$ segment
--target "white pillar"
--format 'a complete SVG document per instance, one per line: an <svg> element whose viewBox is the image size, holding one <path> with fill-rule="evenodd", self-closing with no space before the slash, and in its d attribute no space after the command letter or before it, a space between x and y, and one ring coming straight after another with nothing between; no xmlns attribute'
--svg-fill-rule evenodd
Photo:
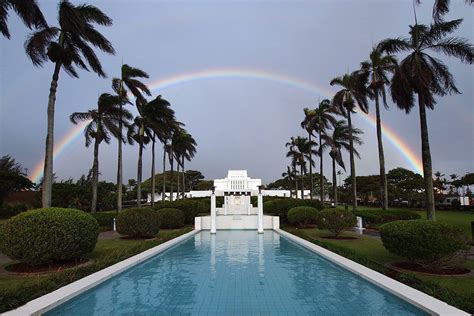
<svg viewBox="0 0 474 316"><path fill-rule="evenodd" d="M224 195L224 215L227 215L228 209L228 196Z"/></svg>
<svg viewBox="0 0 474 316"><path fill-rule="evenodd" d="M216 197L214 191L211 195L211 227L210 232L211 234L215 234L216 232Z"/></svg>
<svg viewBox="0 0 474 316"><path fill-rule="evenodd" d="M246 203L247 211L248 215L251 215L251 199L250 195L246 195Z"/></svg>
<svg viewBox="0 0 474 316"><path fill-rule="evenodd" d="M261 193L259 193L258 196L258 233L262 233L264 232L263 225L263 198Z"/></svg>

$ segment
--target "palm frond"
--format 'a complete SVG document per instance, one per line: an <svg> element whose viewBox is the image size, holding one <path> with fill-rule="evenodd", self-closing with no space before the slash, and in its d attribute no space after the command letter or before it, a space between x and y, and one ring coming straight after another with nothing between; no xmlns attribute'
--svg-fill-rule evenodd
<svg viewBox="0 0 474 316"><path fill-rule="evenodd" d="M34 66L41 66L48 58L48 48L53 39L57 37L60 31L57 27L46 27L30 34L24 44L25 50L28 56L32 61Z"/></svg>

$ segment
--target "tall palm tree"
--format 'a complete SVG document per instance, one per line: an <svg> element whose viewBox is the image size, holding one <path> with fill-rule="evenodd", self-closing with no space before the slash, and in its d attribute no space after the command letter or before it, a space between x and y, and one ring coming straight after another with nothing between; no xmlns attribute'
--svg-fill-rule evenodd
<svg viewBox="0 0 474 316"><path fill-rule="evenodd" d="M184 124L176 120L169 126L169 127L167 131L163 136L163 141L162 139L163 147L163 158L162 163L163 179L162 202L164 202L166 198L166 157L168 154L168 159L170 162L170 155L172 152L172 140L174 133L184 126ZM171 174L171 185L173 180L172 175L172 171Z"/></svg>
<svg viewBox="0 0 474 316"><path fill-rule="evenodd" d="M312 130L311 133L315 132L318 133L318 137L320 144L321 142L322 134L331 126L333 126L336 122L336 118L333 116L336 114L331 104L330 100L324 98L319 104L317 108L313 110L309 110L305 109L306 118L301 124L302 127L307 129L309 128ZM324 182L323 159L323 154L324 148L320 146L318 153L320 160L320 198L322 203L324 200ZM310 171L311 169L311 163L310 165ZM308 139L311 141L311 138Z"/></svg>
<svg viewBox="0 0 474 316"><path fill-rule="evenodd" d="M7 23L8 16L8 12L10 9L16 12L25 25L31 30L33 27L38 28L43 28L47 27L46 21L38 5L36 0L2 0L0 3L0 31L6 39L10 39L10 34Z"/></svg>
<svg viewBox="0 0 474 316"><path fill-rule="evenodd" d="M382 136L381 116L380 114L379 97L382 98L383 105L387 108L385 85L389 84L388 73L393 73L396 69L397 65L397 61L395 57L391 55L386 55L382 53L378 47L374 47L369 56L369 59L361 63L361 71L366 73L370 76L369 83L369 87L375 100L376 118L376 126L379 158L380 180L380 198L382 202L382 207L384 210L388 209L388 191L385 167L385 161Z"/></svg>
<svg viewBox="0 0 474 316"><path fill-rule="evenodd" d="M128 111L120 108L120 97L104 93L98 98L97 109L93 109L86 112L76 112L70 115L70 119L72 123L76 124L80 121L90 121L84 130L84 134L87 148L92 142L92 138L94 141L94 153L92 173L93 174L91 211L92 213L96 212L97 204L97 192L99 172L99 147L102 141L109 144L111 139L110 135L117 138L121 137L119 130L119 123L122 119L127 126L132 116ZM124 142L126 140L122 137L121 141Z"/></svg>
<svg viewBox="0 0 474 316"><path fill-rule="evenodd" d="M106 77L99 59L94 52L92 46L110 54L116 54L110 42L99 32L95 28L94 24L105 26L112 26L112 20L95 6L85 4L76 6L65 0L61 0L58 7L58 21L59 27L44 26L31 34L25 43L25 50L35 66L42 66L47 59L55 64L49 94L47 112L47 131L42 195L42 207L50 207L53 176L54 119L54 114L59 73L62 67L71 77L78 77L75 66L88 71L87 63L91 69L101 77Z"/></svg>
<svg viewBox="0 0 474 316"><path fill-rule="evenodd" d="M146 119L140 116L136 116L133 123L128 130L127 133L128 138L131 139L137 143L139 148L138 156L137 171L137 186L136 184L137 192L137 206L141 206L141 195L142 173L142 164L143 150L150 141L152 137L152 132L151 128L147 124Z"/></svg>
<svg viewBox="0 0 474 316"><path fill-rule="evenodd" d="M194 139L190 133L183 129L178 132L174 138L174 143L173 145L175 158L177 162L177 168L182 167L182 178L179 177L180 173L178 168L178 198L179 196L179 184L181 180L182 198L184 198L185 194L184 176L185 170L184 163L185 165L185 160L189 161L195 156L197 143Z"/></svg>
<svg viewBox="0 0 474 316"><path fill-rule="evenodd" d="M147 78L149 77L147 73L137 68L132 67L124 63L121 68L121 74L120 78L113 78L112 83L112 88L118 95L122 101L121 107L130 102L128 98L127 88L136 99L137 107L139 107L146 102L143 93L151 97L151 93L146 85L136 78ZM117 212L122 211L122 194L123 176L122 153L122 142L118 142L117 181ZM122 132L123 126L121 122L119 128Z"/></svg>
<svg viewBox="0 0 474 316"><path fill-rule="evenodd" d="M142 108L142 114L152 131L151 141L152 141L151 183L151 205L154 206L154 198L156 189L155 170L155 144L157 139L162 143L164 143L169 132L175 124L175 115L174 110L170 108L171 104L160 95L151 101L146 103Z"/></svg>
<svg viewBox="0 0 474 316"><path fill-rule="evenodd" d="M463 19L453 20L453 21L437 23L429 26L417 24L410 26L410 38L401 38L387 39L380 43L381 50L389 54L407 52L408 54L401 62L392 79L391 88L392 100L408 114L415 105L415 94L417 95L420 121L423 169L425 185L426 208L428 219L435 220L435 207L434 200L432 166L426 112L426 108L433 109L436 102L434 95L443 96L447 94L460 93L456 86L452 75L446 65L440 60L432 56L427 52L431 51L459 59L461 62L472 63L474 54L474 48L466 39L447 36L458 28Z"/></svg>
<svg viewBox="0 0 474 316"><path fill-rule="evenodd" d="M434 2L432 15L435 22L441 22L444 15L448 13L449 11L450 0L435 0ZM465 0L465 3L468 4L472 5L474 4L474 0ZM419 4L421 3L421 0L415 0L416 3Z"/></svg>
<svg viewBox="0 0 474 316"><path fill-rule="evenodd" d="M368 105L367 96L371 94L366 85L368 78L368 74L356 71L346 75L332 79L330 83L332 85L337 85L343 87L334 96L332 102L333 106L344 116L347 117L349 132L350 154L351 177L352 183L352 207L355 211L357 207L357 199L356 176L354 156L354 148L353 129L351 117L351 114L355 112L356 107L368 114Z"/></svg>
<svg viewBox="0 0 474 316"><path fill-rule="evenodd" d="M317 144L313 141L309 141L309 139L304 137L299 136L295 138L293 136L290 142L285 145L290 148L287 153L287 157L291 158L294 164L300 166L301 184L301 199L304 199L304 181L303 177L307 172L307 160L310 165L313 164L314 166L314 160L311 159L312 155L319 152L317 150L311 149Z"/></svg>
<svg viewBox="0 0 474 316"><path fill-rule="evenodd" d="M336 163L345 170L345 166L344 162L342 158L342 150L351 151L350 138L350 131L348 126L344 120L340 120L335 123L334 128L330 136L326 133L322 134L322 146L326 148L330 148L330 156L332 159L332 178L334 202L334 206L337 206L338 202L337 186L337 182ZM352 128L352 135L353 143L360 145L362 141L358 135L362 134L361 130L357 128ZM353 151L356 156L359 157L358 151L353 147Z"/></svg>
<svg viewBox="0 0 474 316"><path fill-rule="evenodd" d="M282 172L282 177L286 180L290 186L293 180L297 181L297 172L295 168L293 167L287 166L287 171L283 173ZM297 191L298 189L296 184L295 189L295 198L297 198ZM292 193L290 189L290 198L292 195Z"/></svg>

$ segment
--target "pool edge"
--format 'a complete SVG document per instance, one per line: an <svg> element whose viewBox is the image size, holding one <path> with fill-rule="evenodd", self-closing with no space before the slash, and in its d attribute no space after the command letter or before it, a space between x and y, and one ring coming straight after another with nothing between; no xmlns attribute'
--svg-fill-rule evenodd
<svg viewBox="0 0 474 316"><path fill-rule="evenodd" d="M8 316L41 315L68 301L90 289L111 278L140 263L145 261L158 254L193 236L201 231L196 229L140 253L87 276L62 287L49 293L32 300L21 306L13 310L4 313L1 315Z"/></svg>
<svg viewBox="0 0 474 316"><path fill-rule="evenodd" d="M402 283L351 260L312 243L295 235L279 229L273 229L280 235L316 253L326 259L346 269L407 302L433 315L471 315L463 311L442 301Z"/></svg>

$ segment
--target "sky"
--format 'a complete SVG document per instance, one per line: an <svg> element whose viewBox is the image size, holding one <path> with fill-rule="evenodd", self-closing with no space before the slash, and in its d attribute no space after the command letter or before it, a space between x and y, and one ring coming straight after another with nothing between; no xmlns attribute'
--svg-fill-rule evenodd
<svg viewBox="0 0 474 316"><path fill-rule="evenodd" d="M318 100L331 97L337 89L328 84L332 78L357 69L362 61L366 60L373 45L386 38L408 35L408 25L414 22L412 0L232 1L162 1L140 0L133 1L89 0L113 19L113 27L98 28L112 43L117 52L115 56L98 53L108 78L99 78L96 74L81 71L79 79L71 78L64 72L60 73L55 116L55 145L74 128L68 115L96 107L98 95L111 91L111 79L119 75L122 62L146 71L151 77L144 81L154 87L153 97L160 94L170 102L178 118L197 141L197 155L185 168L199 170L209 179L223 178L229 169L247 169L251 178L262 178L265 184L279 178L289 163L285 144L291 136L306 135L300 127L305 107L317 107ZM8 23L12 36L10 41L0 36L0 154L12 156L31 173L43 159L46 130L46 110L53 65L47 62L42 68L35 68L24 52L23 44L29 31L11 11ZM474 113L473 100L474 75L472 66L435 54L448 65L462 94L438 98L436 109L427 113L434 171L460 175L474 171ZM78 178L92 167L93 146L86 148L82 134L72 141L54 161L54 171L59 179ZM418 110L414 110L408 115L389 102L390 110L382 110L382 120L420 160L421 152ZM354 117L354 125L364 131L361 159L356 161L357 175L377 174L379 170L375 128L357 113ZM446 19L465 18L456 34L473 42L473 7L465 5L463 1L451 1L451 9ZM116 174L117 142L100 146L100 171L102 180L114 181ZM384 138L387 171L398 166L417 171L398 148ZM138 147L126 145L124 149L124 180L136 178ZM57 26L57 1L43 0L39 4L49 24ZM431 23L432 0L425 0L416 10L419 23ZM151 147L144 152L144 179L150 177ZM239 71L249 73L272 73L266 77L233 75ZM325 154L325 176L331 178L330 160ZM222 69L234 69L225 76L211 75ZM158 145L156 152L159 171L162 151ZM174 83L164 86L152 85L159 80ZM204 78L188 75L192 73L210 73ZM314 88L309 89L295 83L305 82ZM172 81L179 75L190 80ZM372 102L369 113L374 114L375 110ZM283 81L276 78L293 78Z"/></svg>

